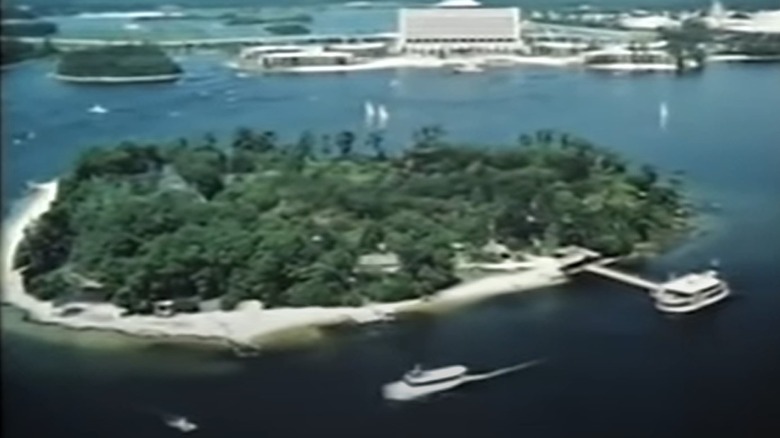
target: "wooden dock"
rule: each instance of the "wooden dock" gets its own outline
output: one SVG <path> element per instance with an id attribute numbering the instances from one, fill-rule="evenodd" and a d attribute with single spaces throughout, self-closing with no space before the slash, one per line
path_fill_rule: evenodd
<path id="1" fill-rule="evenodd" d="M 630 285 L 653 292 L 661 289 L 663 284 L 642 278 L 636 275 L 625 273 L 596 263 L 582 267 L 582 271 L 589 272 L 598 275 Z"/>

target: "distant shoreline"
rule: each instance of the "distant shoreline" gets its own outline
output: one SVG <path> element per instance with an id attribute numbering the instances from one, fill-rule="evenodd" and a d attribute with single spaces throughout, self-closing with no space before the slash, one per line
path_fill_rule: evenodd
<path id="1" fill-rule="evenodd" d="M 53 77 L 64 82 L 79 83 L 112 84 L 143 83 L 160 82 L 172 82 L 180 79 L 184 75 L 180 73 L 164 75 L 138 76 L 113 77 L 105 76 L 85 76 L 87 77 L 63 75 L 58 73 L 54 73 Z"/>
<path id="2" fill-rule="evenodd" d="M 25 319 L 35 323 L 58 326 L 76 331 L 98 331 L 118 333 L 135 337 L 187 342 L 222 343 L 227 347 L 245 346 L 256 348 L 270 345 L 274 340 L 299 331 L 346 324 L 360 324 L 382 321 L 385 316 L 404 313 L 437 311 L 497 295 L 557 285 L 568 281 L 553 259 L 539 258 L 534 261 L 534 267 L 517 273 L 499 274 L 460 284 L 439 292 L 426 301 L 415 299 L 392 303 L 380 303 L 359 307 L 311 307 L 262 309 L 256 301 L 254 306 L 244 306 L 232 311 L 215 311 L 176 315 L 171 317 L 133 315 L 121 317 L 122 309 L 110 303 L 78 303 L 84 311 L 74 316 L 62 316 L 61 310 L 51 302 L 39 300 L 25 291 L 20 271 L 13 268 L 15 254 L 24 237 L 24 230 L 51 207 L 58 194 L 58 181 L 34 185 L 23 210 L 5 220 L 3 226 L 3 301 L 25 312 Z"/>

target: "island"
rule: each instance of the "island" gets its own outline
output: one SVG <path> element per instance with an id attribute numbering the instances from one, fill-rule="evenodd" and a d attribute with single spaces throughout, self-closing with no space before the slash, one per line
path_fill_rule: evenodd
<path id="1" fill-rule="evenodd" d="M 310 29 L 306 26 L 301 24 L 295 23 L 284 23 L 280 24 L 267 25 L 264 29 L 265 31 L 273 35 L 287 36 L 296 35 L 304 35 L 310 33 Z"/>
<path id="2" fill-rule="evenodd" d="M 63 81 L 81 83 L 123 83 L 146 82 L 167 82 L 179 80 L 183 73 L 181 67 L 168 56 L 160 47 L 149 44 L 109 46 L 63 53 L 58 65 L 55 77 Z"/>
<path id="3" fill-rule="evenodd" d="M 15 38 L 3 38 L 1 42 L 2 46 L 2 52 L 1 63 L 4 68 L 9 68 L 16 64 L 20 63 L 29 59 L 39 58 L 50 55 L 56 52 L 52 45 L 47 41 L 42 44 L 36 44 L 25 42 Z"/>
<path id="4" fill-rule="evenodd" d="M 252 14 L 247 15 L 234 13 L 227 13 L 220 16 L 226 26 L 232 26 L 266 24 L 272 24 L 276 23 L 280 24 L 287 23 L 311 23 L 313 20 L 312 16 L 307 14 L 296 14 L 284 16 L 277 16 L 267 17 L 262 15 Z"/>
<path id="5" fill-rule="evenodd" d="M 463 146 L 446 140 L 440 127 L 425 127 L 416 132 L 411 145 L 398 155 L 387 151 L 380 131 L 361 139 L 350 130 L 320 137 L 306 131 L 296 141 L 283 141 L 274 133 L 239 129 L 227 145 L 210 136 L 196 141 L 181 139 L 171 145 L 123 143 L 116 147 L 91 149 L 82 156 L 71 173 L 61 178 L 56 198 L 26 235 L 14 258 L 27 292 L 38 299 L 57 303 L 88 301 L 109 302 L 131 314 L 154 313 L 156 303 L 171 301 L 181 311 L 199 311 L 205 302 L 226 311 L 245 301 L 261 302 L 264 309 L 307 307 L 357 307 L 372 303 L 423 299 L 472 277 L 481 264 L 519 264 L 532 254 L 547 255 L 566 245 L 578 245 L 609 255 L 625 255 L 666 241 L 687 229 L 689 214 L 675 184 L 660 177 L 652 167 L 634 168 L 617 154 L 572 135 L 547 131 L 521 136 L 516 144 L 499 147 L 484 145 Z"/>
<path id="6" fill-rule="evenodd" d="M 0 10 L 2 18 L 0 25 L 0 33 L 4 37 L 44 37 L 52 35 L 58 32 L 58 26 L 54 23 L 40 19 L 35 12 L 27 8 L 13 7 L 7 7 L 3 6 Z"/>

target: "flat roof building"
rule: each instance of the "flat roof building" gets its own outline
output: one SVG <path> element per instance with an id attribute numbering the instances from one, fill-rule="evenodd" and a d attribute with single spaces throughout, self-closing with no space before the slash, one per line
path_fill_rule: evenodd
<path id="1" fill-rule="evenodd" d="M 521 17 L 519 8 L 446 7 L 447 8 L 403 8 L 399 10 L 398 25 L 399 29 L 398 50 L 403 53 L 439 54 L 456 53 L 512 53 L 524 48 L 521 38 Z"/>

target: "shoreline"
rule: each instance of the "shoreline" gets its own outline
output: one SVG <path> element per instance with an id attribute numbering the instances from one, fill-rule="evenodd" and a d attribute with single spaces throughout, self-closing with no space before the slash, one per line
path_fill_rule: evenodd
<path id="1" fill-rule="evenodd" d="M 230 68 L 245 72 L 268 73 L 330 73 L 412 68 L 446 68 L 465 63 L 491 66 L 497 62 L 501 63 L 500 67 L 505 66 L 509 67 L 513 66 L 532 65 L 556 67 L 567 67 L 581 64 L 579 57 L 518 56 L 514 55 L 493 55 L 491 56 L 467 57 L 453 57 L 445 59 L 419 56 L 395 56 L 375 59 L 348 65 L 318 66 L 283 67 L 266 69 L 255 65 L 242 65 L 241 61 L 231 60 L 224 64 Z"/>
<path id="2" fill-rule="evenodd" d="M 92 84 L 123 84 L 140 83 L 163 82 L 171 82 L 179 80 L 183 77 L 183 73 L 164 75 L 138 76 L 112 77 L 107 76 L 85 77 L 64 75 L 55 73 L 51 76 L 62 82 Z"/>
<path id="3" fill-rule="evenodd" d="M 498 295 L 542 288 L 561 284 L 567 281 L 554 260 L 541 257 L 533 260 L 533 267 L 522 272 L 490 275 L 483 278 L 462 283 L 438 292 L 426 300 L 416 299 L 397 302 L 372 304 L 361 307 L 313 307 L 262 309 L 258 302 L 246 302 L 233 311 L 211 311 L 165 317 L 145 315 L 120 316 L 123 309 L 110 303 L 73 303 L 60 308 L 47 301 L 40 300 L 26 293 L 20 271 L 12 269 L 15 254 L 24 237 L 24 230 L 47 211 L 56 198 L 59 186 L 56 181 L 31 185 L 32 193 L 26 197 L 20 211 L 13 213 L 3 221 L 3 302 L 23 311 L 27 320 L 34 323 L 60 327 L 76 331 L 96 331 L 111 332 L 141 338 L 224 343 L 227 347 L 246 346 L 254 348 L 266 346 L 275 337 L 285 336 L 297 330 L 315 329 L 346 324 L 362 324 L 384 321 L 388 315 L 433 311 L 455 307 Z M 77 315 L 63 317 L 61 309 L 77 306 L 83 310 Z"/>

